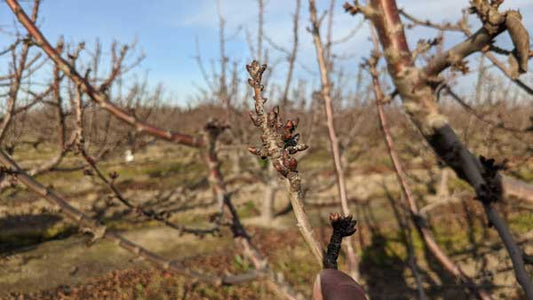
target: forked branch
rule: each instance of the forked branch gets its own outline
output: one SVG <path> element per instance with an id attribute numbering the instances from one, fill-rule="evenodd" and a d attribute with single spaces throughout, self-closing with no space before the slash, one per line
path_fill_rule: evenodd
<path id="1" fill-rule="evenodd" d="M 479 14 L 483 22 L 483 27 L 469 39 L 431 61 L 426 68 L 422 69 L 415 66 L 407 41 L 395 0 L 371 0 L 368 6 L 362 7 L 356 2 L 354 6 L 345 3 L 345 8 L 352 13 L 363 13 L 376 27 L 388 68 L 398 93 L 402 98 L 403 105 L 410 118 L 420 131 L 438 156 L 442 160 L 455 171 L 458 177 L 468 182 L 475 190 L 477 199 L 482 202 L 488 220 L 496 229 L 509 254 L 518 281 L 529 299 L 533 299 L 533 286 L 530 275 L 525 268 L 522 253 L 509 229 L 507 224 L 496 211 L 494 203 L 500 201 L 502 197 L 501 177 L 498 172 L 499 166 L 494 164 L 494 160 L 477 157 L 468 150 L 458 137 L 446 118 L 439 109 L 436 99 L 434 87 L 435 80 L 439 73 L 452 64 L 458 62 L 471 53 L 482 50 L 486 46 L 500 33 L 506 30 L 506 18 L 516 12 L 498 12 L 498 6 L 501 1 L 475 1 L 473 9 Z"/>

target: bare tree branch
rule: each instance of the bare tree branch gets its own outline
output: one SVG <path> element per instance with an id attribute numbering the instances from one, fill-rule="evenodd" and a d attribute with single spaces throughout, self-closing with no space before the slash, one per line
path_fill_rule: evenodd
<path id="1" fill-rule="evenodd" d="M 122 121 L 136 128 L 137 131 L 146 133 L 173 142 L 193 147 L 201 147 L 204 143 L 201 138 L 177 132 L 173 132 L 159 128 L 144 122 L 132 116 L 127 112 L 110 101 L 107 94 L 102 92 L 100 88 L 96 88 L 85 78 L 68 62 L 54 49 L 40 31 L 23 10 L 17 0 L 6 0 L 6 2 L 19 21 L 26 29 L 36 43 L 49 57 L 75 84 L 80 86 L 85 93 L 102 108 L 114 115 Z"/>
<path id="2" fill-rule="evenodd" d="M 316 238 L 303 206 L 304 194 L 301 185 L 301 178 L 297 170 L 297 160 L 291 156 L 293 154 L 307 149 L 307 145 L 297 143 L 299 139 L 299 134 L 294 134 L 298 121 L 289 120 L 286 124 L 282 124 L 279 114 L 279 107 L 276 107 L 267 113 L 264 106 L 267 99 L 263 97 L 262 92 L 264 87 L 261 81 L 263 74 L 266 69 L 266 65 L 260 65 L 256 60 L 246 67 L 250 77 L 248 81 L 254 91 L 255 113 L 251 112 L 250 116 L 255 126 L 261 129 L 262 135 L 262 146 L 260 149 L 253 147 L 248 149 L 251 153 L 259 156 L 264 159 L 270 158 L 272 164 L 277 171 L 288 180 L 289 196 L 295 216 L 298 222 L 299 229 L 307 244 L 310 248 L 319 265 L 322 265 L 323 259 L 323 251 L 322 247 Z"/>

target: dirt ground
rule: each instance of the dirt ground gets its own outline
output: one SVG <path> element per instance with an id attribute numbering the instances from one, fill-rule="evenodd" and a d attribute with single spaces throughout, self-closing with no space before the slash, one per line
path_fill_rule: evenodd
<path id="1" fill-rule="evenodd" d="M 3 194 L 0 204 L 0 299 L 277 299 L 260 280 L 236 286 L 213 287 L 181 276 L 161 271 L 104 239 L 88 247 L 86 237 L 78 233 L 75 225 L 58 218 L 54 208 L 24 189 Z M 347 180 L 352 210 L 359 221 L 356 247 L 360 262 L 361 281 L 372 299 L 416 299 L 416 289 L 414 277 L 407 263 L 406 249 L 400 238 L 397 221 L 392 212 L 391 199 L 400 199 L 394 173 L 386 165 L 363 169 L 353 166 Z M 142 220 L 118 206 L 101 208 L 107 192 L 95 179 L 79 173 L 49 174 L 39 178 L 69 197 L 72 204 L 100 219 L 112 230 L 120 231 L 129 239 L 167 258 L 178 260 L 193 269 L 214 274 L 243 272 L 252 269 L 251 264 L 238 253 L 228 231 L 223 231 L 222 237 L 207 236 L 201 239 L 190 235 L 183 235 L 150 221 Z M 147 207 L 163 206 L 174 211 L 172 218 L 186 224 L 206 227 L 208 216 L 217 209 L 205 180 L 203 167 L 181 151 L 158 146 L 137 156 L 135 164 L 125 165 L 117 159 L 102 164 L 105 172 L 116 171 L 120 174 L 118 185 L 127 197 Z M 487 227 L 480 205 L 472 199 L 472 194 L 452 176 L 449 182 L 449 200 L 429 213 L 430 222 L 440 245 L 480 284 L 494 282 L 487 288 L 492 289 L 496 299 L 520 299 L 508 257 L 495 232 Z M 291 213 L 280 216 L 267 225 L 259 218 L 263 187 L 259 184 L 243 184 L 243 179 L 229 178 L 235 204 L 260 251 L 268 257 L 271 264 L 305 298 L 310 297 L 310 287 L 318 269 L 301 238 Z M 432 299 L 471 299 L 472 295 L 444 272 L 424 247 L 418 235 L 413 231 L 413 241 L 426 290 Z M 318 235 L 325 244 L 329 237 L 328 214 L 339 209 L 335 199 L 335 186 L 325 184 L 326 188 L 309 191 L 307 209 Z M 514 200 L 501 205 L 514 233 L 527 253 L 533 253 L 533 220 L 529 208 L 523 208 L 521 203 Z M 431 188 L 431 176 L 439 176 L 439 168 L 420 168 L 421 163 L 414 161 L 409 171 L 414 189 L 422 206 L 442 201 Z M 320 169 L 320 160 L 310 156 L 303 160 L 301 168 L 306 171 Z M 279 212 L 288 204 L 281 182 L 275 207 Z M 327 183 L 331 173 L 315 173 L 303 181 Z M 76 163 L 73 157 L 67 164 Z"/>

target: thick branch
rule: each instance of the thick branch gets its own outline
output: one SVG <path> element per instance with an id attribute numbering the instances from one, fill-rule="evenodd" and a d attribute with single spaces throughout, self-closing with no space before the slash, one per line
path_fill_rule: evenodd
<path id="1" fill-rule="evenodd" d="M 497 35 L 504 31 L 504 28 L 494 34 L 490 34 L 485 28 L 481 28 L 471 36 L 461 43 L 446 51 L 436 56 L 430 60 L 425 68 L 426 75 L 435 76 L 453 64 L 458 63 L 471 54 L 482 50 L 489 45 Z"/>
<path id="2" fill-rule="evenodd" d="M 437 243 L 424 217 L 419 212 L 418 207 L 407 179 L 407 175 L 404 170 L 402 164 L 396 151 L 394 142 L 388 126 L 386 117 L 383 106 L 386 100 L 380 85 L 378 72 L 376 68 L 377 56 L 373 56 L 369 66 L 372 77 L 373 88 L 375 96 L 375 101 L 378 112 L 381 127 L 386 145 L 397 176 L 397 179 L 399 183 L 410 213 L 411 219 L 413 223 L 424 240 L 425 244 L 431 252 L 437 259 L 447 272 L 459 279 L 474 293 L 481 299 L 493 299 L 488 292 L 483 289 L 477 288 L 473 280 L 462 271 L 460 267 L 451 260 Z"/>
<path id="3" fill-rule="evenodd" d="M 484 47 L 495 36 L 503 30 L 501 19 L 506 19 L 491 8 L 490 22 L 484 24 L 484 29 L 480 30 L 465 42 L 455 47 L 444 56 L 434 61 L 424 70 L 415 67 L 407 42 L 395 0 L 370 0 L 370 7 L 363 11 L 376 27 L 388 66 L 389 72 L 402 99 L 405 110 L 436 153 L 445 163 L 453 169 L 460 178 L 466 181 L 475 189 L 477 199 L 483 203 L 488 220 L 494 225 L 507 249 L 513 264 L 517 280 L 522 286 L 528 298 L 533 299 L 533 286 L 530 276 L 525 268 L 522 255 L 517 255 L 520 251 L 505 223 L 494 209 L 493 202 L 498 201 L 502 198 L 501 178 L 498 172 L 498 166 L 494 164 L 494 160 L 486 159 L 478 160 L 459 139 L 443 114 L 439 111 L 434 92 L 427 74 L 435 76 L 452 62 L 456 61 L 453 55 L 467 55 Z M 354 13 L 362 10 L 354 9 L 347 5 L 346 9 Z"/>

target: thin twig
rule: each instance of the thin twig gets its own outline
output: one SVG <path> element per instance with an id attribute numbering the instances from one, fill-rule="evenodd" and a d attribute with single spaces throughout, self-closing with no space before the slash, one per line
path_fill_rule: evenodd
<path id="1" fill-rule="evenodd" d="M 341 156 L 337 134 L 335 129 L 332 100 L 331 95 L 331 82 L 329 76 L 329 70 L 328 66 L 332 63 L 326 60 L 326 56 L 320 35 L 320 25 L 317 16 L 316 6 L 314 0 L 309 0 L 309 8 L 312 28 L 311 31 L 316 51 L 317 60 L 319 65 L 321 82 L 322 86 L 321 90 L 321 94 L 324 100 L 324 105 L 326 116 L 326 121 L 328 129 L 329 142 L 333 159 L 337 180 L 337 185 L 342 211 L 345 216 L 350 215 L 346 186 L 346 182 L 341 160 Z M 349 242 L 346 244 L 349 269 L 350 275 L 356 280 L 358 276 L 358 264 L 356 255 L 352 245 L 353 238 L 349 238 Z M 331 49 L 328 49 L 328 52 L 331 56 Z"/>
<path id="2" fill-rule="evenodd" d="M 297 143 L 299 139 L 299 134 L 294 134 L 298 121 L 289 120 L 286 124 L 282 124 L 279 114 L 279 107 L 275 107 L 271 111 L 267 113 L 264 105 L 267 99 L 263 97 L 262 93 L 264 89 L 262 82 L 263 73 L 266 69 L 266 65 L 260 65 L 256 60 L 246 67 L 250 77 L 248 81 L 254 91 L 255 113 L 251 112 L 250 116 L 255 126 L 261 130 L 262 147 L 258 148 L 252 147 L 248 151 L 265 159 L 270 158 L 272 164 L 277 171 L 288 180 L 289 196 L 295 216 L 297 220 L 299 229 L 303 237 L 320 266 L 322 265 L 323 257 L 323 250 L 315 235 L 303 206 L 304 195 L 301 184 L 301 178 L 297 170 L 297 161 L 292 155 L 303 150 L 307 149 L 307 145 Z"/>

